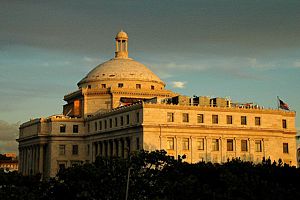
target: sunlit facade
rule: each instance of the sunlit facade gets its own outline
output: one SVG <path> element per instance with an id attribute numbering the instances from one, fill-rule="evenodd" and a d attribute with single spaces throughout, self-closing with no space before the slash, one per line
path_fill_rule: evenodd
<path id="1" fill-rule="evenodd" d="M 275 160 L 281 159 L 286 163 L 296 166 L 295 112 L 269 109 L 265 109 L 257 105 L 236 103 L 224 98 L 196 97 L 190 98 L 165 89 L 165 83 L 156 75 L 144 65 L 128 57 L 128 35 L 122 31 L 116 35 L 116 50 L 114 58 L 97 66 L 86 75 L 78 84 L 78 90 L 64 96 L 66 103 L 63 107 L 63 114 L 34 119 L 24 123 L 20 126 L 19 145 L 19 171 L 25 175 L 30 174 L 41 173 L 45 176 L 55 176 L 59 169 L 94 161 L 96 156 L 112 156 L 127 157 L 129 153 L 141 149 L 149 150 L 164 149 L 175 158 L 179 155 L 186 155 L 186 161 L 192 163 L 201 161 L 220 162 L 225 162 L 229 159 L 236 158 L 256 162 L 262 161 L 263 157 Z"/>

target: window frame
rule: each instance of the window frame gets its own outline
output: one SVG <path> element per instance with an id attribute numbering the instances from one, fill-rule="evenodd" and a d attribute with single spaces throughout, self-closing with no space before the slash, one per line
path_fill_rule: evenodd
<path id="1" fill-rule="evenodd" d="M 197 123 L 204 123 L 204 114 L 197 114 Z"/>
<path id="2" fill-rule="evenodd" d="M 72 155 L 79 155 L 79 145 L 72 145 Z"/>
<path id="3" fill-rule="evenodd" d="M 182 113 L 182 122 L 188 123 L 189 121 L 189 113 Z"/>
<path id="4" fill-rule="evenodd" d="M 219 119 L 218 115 L 214 114 L 212 116 L 212 124 L 218 124 L 219 123 Z"/>
<path id="5" fill-rule="evenodd" d="M 233 116 L 231 115 L 226 115 L 226 123 L 229 124 L 233 124 Z"/>
<path id="6" fill-rule="evenodd" d="M 241 125 L 247 125 L 247 116 L 241 116 Z"/>

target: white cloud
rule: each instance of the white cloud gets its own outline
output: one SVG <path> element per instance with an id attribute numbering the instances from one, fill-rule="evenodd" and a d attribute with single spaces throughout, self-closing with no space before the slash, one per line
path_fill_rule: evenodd
<path id="1" fill-rule="evenodd" d="M 19 123 L 11 124 L 8 123 L 8 122 L 1 120 L 0 121 L 0 153 L 13 152 L 17 152 L 17 145 L 16 138 L 17 140 L 19 129 L 18 131 L 19 125 Z"/>
<path id="2" fill-rule="evenodd" d="M 172 84 L 173 88 L 185 88 L 185 86 L 186 82 L 178 81 L 173 81 Z"/>
<path id="3" fill-rule="evenodd" d="M 83 61 L 90 63 L 99 63 L 103 62 L 103 60 L 99 58 L 91 58 L 93 57 L 84 56 L 83 59 Z"/>
<path id="4" fill-rule="evenodd" d="M 296 68 L 300 68 L 300 61 L 295 61 L 293 64 L 294 67 Z"/>

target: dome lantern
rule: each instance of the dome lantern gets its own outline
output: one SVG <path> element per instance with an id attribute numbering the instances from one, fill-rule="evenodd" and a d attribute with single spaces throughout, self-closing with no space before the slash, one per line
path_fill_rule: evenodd
<path id="1" fill-rule="evenodd" d="M 127 33 L 122 30 L 116 35 L 115 41 L 116 39 L 116 47 L 115 58 L 128 58 L 128 37 Z"/>

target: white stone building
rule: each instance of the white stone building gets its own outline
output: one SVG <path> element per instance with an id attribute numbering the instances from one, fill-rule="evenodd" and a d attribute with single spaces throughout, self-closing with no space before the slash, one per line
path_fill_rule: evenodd
<path id="1" fill-rule="evenodd" d="M 127 157 L 129 152 L 141 149 L 149 150 L 164 149 L 171 155 L 176 156 L 185 154 L 188 162 L 208 161 L 215 162 L 225 162 L 229 159 L 237 157 L 258 163 L 263 157 L 275 160 L 281 159 L 286 163 L 296 166 L 295 112 L 278 110 L 264 109 L 256 105 L 244 104 L 235 104 L 225 98 L 215 98 L 201 97 L 189 98 L 165 89 L 165 83 L 144 65 L 128 57 L 128 35 L 122 31 L 116 35 L 116 50 L 114 58 L 97 66 L 86 75 L 79 83 L 76 91 L 64 96 L 66 103 L 63 108 L 63 114 L 31 120 L 22 124 L 20 128 L 19 142 L 20 172 L 24 174 L 41 173 L 45 176 L 55 176 L 59 169 L 88 162 L 93 162 L 96 156 L 114 156 Z"/>

